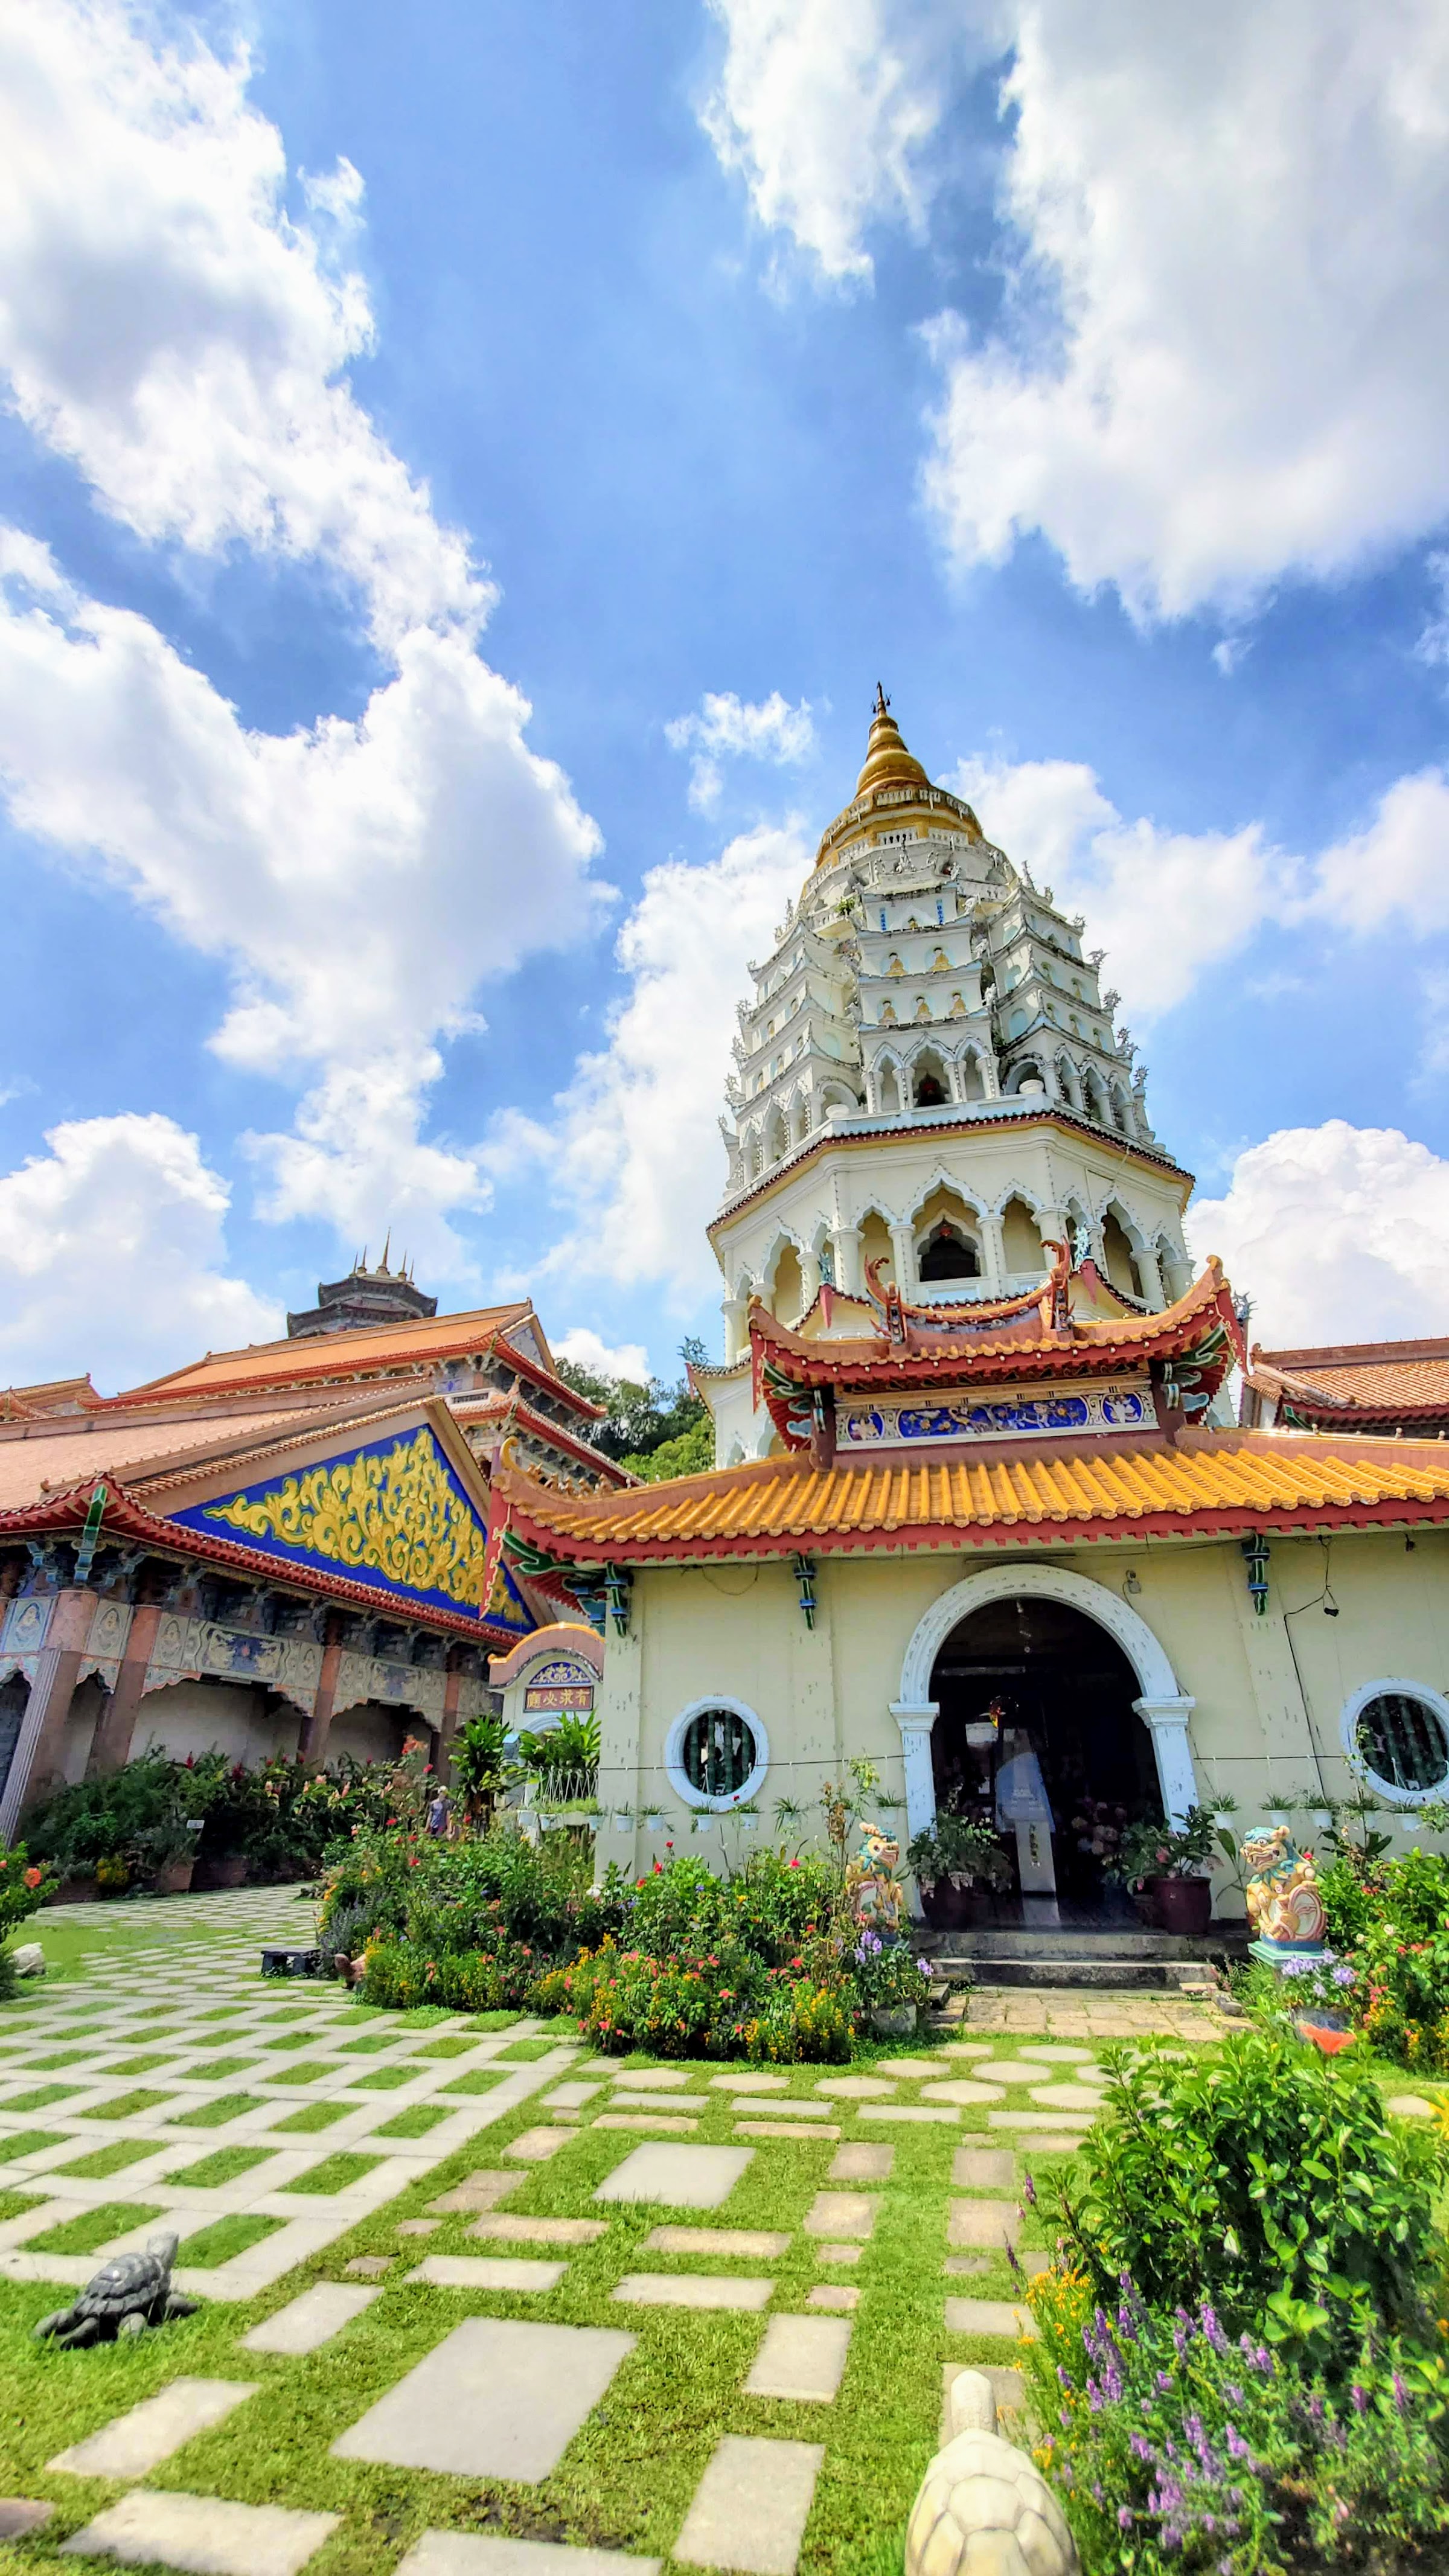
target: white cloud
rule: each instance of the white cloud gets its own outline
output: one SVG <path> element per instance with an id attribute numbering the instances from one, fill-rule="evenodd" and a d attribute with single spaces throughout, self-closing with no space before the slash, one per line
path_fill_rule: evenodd
<path id="1" fill-rule="evenodd" d="M 1062 761 L 1011 763 L 963 760 L 948 782 L 977 810 L 988 836 L 1051 890 L 1065 909 L 1085 912 L 1089 942 L 1107 949 L 1105 976 L 1122 991 L 1130 1014 L 1148 1021 L 1183 1001 L 1206 971 L 1244 947 L 1262 925 L 1292 906 L 1297 864 L 1269 846 L 1256 823 L 1234 833 L 1175 833 L 1145 818 L 1124 821 L 1087 765 Z"/>
<path id="2" fill-rule="evenodd" d="M 32 1383 L 89 1369 L 104 1392 L 143 1380 L 176 1363 L 177 1356 L 274 1337 L 283 1329 L 282 1313 L 224 1270 L 223 1224 L 229 1195 L 224 1181 L 202 1161 L 198 1140 L 164 1115 L 129 1114 L 63 1123 L 48 1132 L 48 1151 L 0 1180 L 0 1376 L 12 1383 Z"/>
<path id="3" fill-rule="evenodd" d="M 1239 614 L 1285 574 L 1330 578 L 1435 529 L 1449 512 L 1449 274 L 1442 253 L 1449 208 L 1449 21 L 1438 1 L 1225 0 L 1209 13 L 1161 7 L 1158 0 L 958 0 L 712 0 L 729 45 L 705 122 L 722 162 L 745 173 L 759 219 L 789 232 L 827 280 L 868 279 L 867 226 L 893 220 L 921 235 L 960 129 L 959 71 L 1005 56 L 997 260 L 1006 288 L 999 325 L 983 340 L 950 312 L 927 334 L 944 382 L 925 487 L 957 561 L 1000 563 L 1023 535 L 1045 535 L 1081 589 L 1112 582 L 1140 619 L 1208 606 Z"/>
<path id="4" fill-rule="evenodd" d="M 1443 1280 L 1449 1259 L 1449 1163 L 1395 1129 L 1359 1129 L 1340 1119 L 1320 1126 L 1279 1131 L 1237 1156 L 1226 1196 L 1193 1204 L 1186 1221 L 1196 1259 L 1219 1253 L 1235 1289 L 1253 1299 L 1250 1338 L 1272 1349 L 1346 1340 L 1416 1337 L 1441 1332 L 1444 1324 Z"/>
<path id="5" fill-rule="evenodd" d="M 735 693 L 704 693 L 700 713 L 675 718 L 664 726 L 670 748 L 692 754 L 689 803 L 696 811 L 711 812 L 718 804 L 723 784 L 722 761 L 727 757 L 745 757 L 782 766 L 801 764 L 816 748 L 810 702 L 793 706 L 776 690 L 765 702 L 742 702 Z"/>
<path id="6" fill-rule="evenodd" d="M 1367 828 L 1338 842 L 1321 856 L 1314 908 L 1340 926 L 1363 934 L 1380 928 L 1397 916 L 1420 936 L 1449 928 L 1449 872 L 1444 861 L 1449 839 L 1449 779 L 1436 767 L 1398 779 L 1384 794 Z"/>
<path id="7" fill-rule="evenodd" d="M 595 1375 L 620 1379 L 637 1384 L 648 1384 L 652 1373 L 647 1351 L 640 1345 L 608 1345 L 589 1327 L 573 1326 L 560 1338 L 554 1337 L 550 1342 L 555 1355 Z"/>
<path id="8" fill-rule="evenodd" d="M 896 5 L 896 0 L 709 0 L 728 40 L 719 75 L 701 119 L 723 165 L 744 175 L 757 220 L 790 233 L 828 282 L 869 283 L 874 267 L 861 238 L 871 220 L 898 219 L 921 235 L 934 179 L 925 152 L 937 130 L 946 101 L 945 69 L 954 36 L 948 13 L 937 8 Z"/>
<path id="9" fill-rule="evenodd" d="M 794 824 L 784 828 L 761 827 L 732 840 L 716 861 L 694 867 L 671 860 L 648 872 L 639 901 L 619 932 L 618 955 L 633 988 L 611 1022 L 606 1050 L 582 1057 L 551 1128 L 509 1121 L 501 1145 L 513 1154 L 525 1132 L 550 1168 L 576 1222 L 546 1265 L 572 1276 L 592 1273 L 628 1285 L 646 1279 L 661 1280 L 684 1307 L 708 1292 L 716 1273 L 704 1231 L 722 1196 L 726 1167 L 718 1131 L 738 1002 L 748 986 L 748 960 L 767 952 L 788 902 L 798 895 L 813 853 Z"/>
<path id="10" fill-rule="evenodd" d="M 1353 0 L 1226 0 L 1208 16 L 1124 0 L 1085 13 L 1068 0 L 1015 0 L 1015 56 L 1002 101 L 1013 117 L 1000 208 L 1017 244 L 1004 332 L 980 345 L 951 317 L 931 334 L 945 387 L 925 486 L 959 562 L 1001 562 L 1021 535 L 1041 531 L 1084 591 L 1110 581 L 1140 618 L 1213 606 L 1238 611 L 1286 573 L 1331 578 L 1432 529 L 1449 510 L 1449 276 L 1441 253 L 1449 207 L 1449 22 L 1435 0 L 1389 0 L 1368 14 Z"/>
<path id="11" fill-rule="evenodd" d="M 0 214 L 8 249 L 0 290 L 0 348 L 17 408 L 38 436 L 79 468 L 100 506 L 147 540 L 214 554 L 235 546 L 305 559 L 353 593 L 388 667 L 358 719 L 329 716 L 286 737 L 254 732 L 147 619 L 72 593 L 42 546 L 23 530 L 0 531 L 0 770 L 18 823 L 42 841 L 128 887 L 179 939 L 231 967 L 233 1002 L 212 1043 L 232 1062 L 306 1087 L 294 1134 L 254 1139 L 268 1215 L 326 1215 L 348 1240 L 402 1217 L 418 1256 L 445 1270 L 460 1258 L 445 1212 L 487 1200 L 475 1152 L 423 1141 L 427 1093 L 441 1069 L 440 1043 L 473 1025 L 476 987 L 534 951 L 587 935 L 608 892 L 588 880 L 599 837 L 558 768 L 527 748 L 528 703 L 474 649 L 493 592 L 356 401 L 343 371 L 373 335 L 365 284 L 340 256 L 359 213 L 361 182 L 349 163 L 305 183 L 309 220 L 288 217 L 281 136 L 247 101 L 245 51 L 223 62 L 193 33 L 166 46 L 114 0 L 12 0 L 0 32 Z"/>

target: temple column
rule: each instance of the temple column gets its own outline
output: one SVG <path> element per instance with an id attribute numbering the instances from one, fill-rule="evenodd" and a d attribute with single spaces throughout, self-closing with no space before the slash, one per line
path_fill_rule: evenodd
<path id="1" fill-rule="evenodd" d="M 1049 1239 L 1066 1243 L 1070 1242 L 1065 1215 L 1060 1208 L 1048 1205 L 1037 1209 L 1037 1224 L 1044 1245 Z"/>
<path id="2" fill-rule="evenodd" d="M 731 1296 L 723 1301 L 725 1344 L 725 1365 L 731 1365 L 743 1356 L 748 1346 L 747 1320 L 748 1300 L 741 1296 Z"/>
<path id="3" fill-rule="evenodd" d="M 893 1254 L 893 1263 L 896 1284 L 902 1296 L 909 1298 L 916 1288 L 913 1229 L 909 1223 L 897 1223 L 890 1226 Z"/>
<path id="4" fill-rule="evenodd" d="M 861 1245 L 861 1228 L 853 1224 L 840 1224 L 831 1230 L 835 1253 L 836 1283 L 842 1293 L 858 1296 L 862 1293 Z"/>
<path id="5" fill-rule="evenodd" d="M 462 1675 L 461 1668 L 456 1659 L 457 1650 L 450 1647 L 447 1653 L 443 1706 L 440 1725 L 437 1732 L 434 1764 L 439 1786 L 447 1788 L 450 1776 L 453 1741 L 456 1734 Z"/>
<path id="6" fill-rule="evenodd" d="M 1180 1828 L 1190 1808 L 1199 1803 L 1194 1764 L 1188 1734 L 1188 1721 L 1196 1702 L 1190 1695 L 1160 1700 L 1134 1699 L 1133 1706 L 1151 1733 L 1161 1795 L 1167 1820 Z"/>
<path id="7" fill-rule="evenodd" d="M 983 1211 L 979 1220 L 983 1251 L 985 1278 L 997 1297 L 1006 1294 L 1006 1270 L 1002 1225 L 999 1216 Z"/>
<path id="8" fill-rule="evenodd" d="M 98 1596 L 88 1588 L 69 1588 L 56 1594 L 0 1805 L 0 1844 L 12 1841 L 22 1812 L 62 1783 L 64 1731 Z"/>
<path id="9" fill-rule="evenodd" d="M 808 1311 L 818 1294 L 821 1283 L 821 1270 L 819 1261 L 813 1250 L 805 1249 L 800 1256 L 803 1290 L 802 1314 Z"/>
<path id="10" fill-rule="evenodd" d="M 135 1607 L 116 1684 L 98 1722 L 86 1766 L 86 1778 L 103 1775 L 119 1769 L 130 1759 L 133 1737 L 147 1672 L 164 1606 L 158 1602 Z"/>
<path id="11" fill-rule="evenodd" d="M 325 1639 L 319 1681 L 311 1713 L 305 1717 L 299 1734 L 298 1757 L 320 1769 L 325 1765 L 328 1741 L 343 1649 L 343 1620 L 337 1613 L 329 1613 L 326 1620 Z"/>
<path id="12" fill-rule="evenodd" d="M 1167 1302 L 1160 1265 L 1154 1250 L 1145 1246 L 1134 1254 L 1145 1301 L 1155 1310 L 1160 1310 Z"/>
<path id="13" fill-rule="evenodd" d="M 892 1704 L 891 1712 L 898 1722 L 902 1742 L 908 1842 L 933 1826 L 937 1812 L 931 1745 L 932 1730 L 939 1711 L 939 1703 L 928 1702 L 920 1705 Z"/>

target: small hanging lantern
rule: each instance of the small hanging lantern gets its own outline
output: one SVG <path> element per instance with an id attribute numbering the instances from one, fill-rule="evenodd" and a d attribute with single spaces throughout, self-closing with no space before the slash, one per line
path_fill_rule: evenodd
<path id="1" fill-rule="evenodd" d="M 628 1634 L 632 1583 L 629 1569 L 610 1564 L 604 1570 L 604 1591 L 608 1609 L 616 1634 L 623 1636 Z"/>
<path id="2" fill-rule="evenodd" d="M 816 1598 L 814 1587 L 815 1565 L 813 1558 L 805 1554 L 796 1554 L 792 1561 L 798 1585 L 799 1605 L 808 1629 L 813 1631 L 815 1620 Z"/>
<path id="3" fill-rule="evenodd" d="M 1242 1552 L 1247 1562 L 1248 1574 L 1248 1587 L 1253 1600 L 1255 1613 L 1260 1616 L 1265 1615 L 1268 1601 L 1268 1566 L 1270 1551 L 1268 1543 L 1261 1533 L 1255 1533 L 1241 1542 Z"/>

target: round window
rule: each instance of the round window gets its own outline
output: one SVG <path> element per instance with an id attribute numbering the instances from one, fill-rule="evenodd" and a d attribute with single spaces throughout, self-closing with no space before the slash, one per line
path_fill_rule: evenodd
<path id="1" fill-rule="evenodd" d="M 692 1805 L 725 1808 L 750 1795 L 763 1777 L 769 1756 L 764 1729 L 753 1713 L 740 1704 L 722 1699 L 696 1702 L 673 1723 L 666 1747 L 666 1766 L 673 1785 Z"/>
<path id="2" fill-rule="evenodd" d="M 1346 1732 L 1352 1758 L 1381 1792 L 1402 1803 L 1442 1792 L 1449 1778 L 1449 1710 L 1437 1695 L 1402 1683 L 1378 1684 L 1352 1704 Z"/>

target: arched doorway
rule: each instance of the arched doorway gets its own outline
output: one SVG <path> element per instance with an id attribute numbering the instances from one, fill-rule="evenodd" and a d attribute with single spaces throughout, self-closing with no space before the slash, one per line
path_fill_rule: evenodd
<path id="1" fill-rule="evenodd" d="M 1071 1604 L 1019 1592 L 975 1608 L 949 1632 L 934 1660 L 930 1694 L 938 1709 L 930 1743 L 936 1804 L 1000 1827 L 1023 1897 L 1054 1893 L 1066 1920 L 1120 1911 L 1123 1900 L 1108 1877 L 1112 1838 L 1132 1817 L 1162 1817 L 1163 1803 L 1150 1732 L 1136 1707 L 1138 1677 L 1123 1648 L 1104 1626 Z M 1035 1809 L 1036 1834 L 1017 1837 L 1007 1815 L 1006 1787 L 1020 1772 L 1026 1758 L 1027 1805 Z"/>

